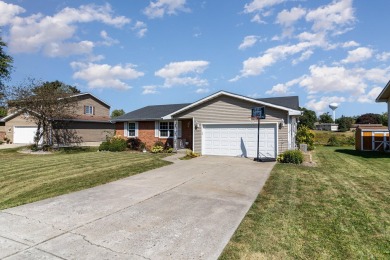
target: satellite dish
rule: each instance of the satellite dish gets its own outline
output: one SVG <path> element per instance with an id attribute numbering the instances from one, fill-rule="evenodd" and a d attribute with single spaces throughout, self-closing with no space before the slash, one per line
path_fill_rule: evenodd
<path id="1" fill-rule="evenodd" d="M 329 106 L 329 108 L 333 110 L 333 122 L 335 122 L 336 117 L 335 110 L 338 108 L 339 104 L 335 103 L 331 103 Z"/>

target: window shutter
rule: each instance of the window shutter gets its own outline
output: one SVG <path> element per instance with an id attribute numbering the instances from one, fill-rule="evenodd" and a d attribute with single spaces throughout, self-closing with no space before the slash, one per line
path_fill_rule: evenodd
<path id="1" fill-rule="evenodd" d="M 84 104 L 84 114 L 86 114 L 86 106 Z"/>
<path id="2" fill-rule="evenodd" d="M 155 137 L 159 137 L 159 121 L 155 121 Z"/>
<path id="3" fill-rule="evenodd" d="M 95 108 L 96 107 L 92 106 L 92 111 L 93 113 L 91 114 L 95 115 Z"/>
<path id="4" fill-rule="evenodd" d="M 138 137 L 138 124 L 139 126 L 138 122 L 135 122 L 135 137 Z"/>
<path id="5" fill-rule="evenodd" d="M 128 122 L 124 122 L 124 137 L 128 137 Z"/>
<path id="6" fill-rule="evenodd" d="M 181 138 L 182 136 L 182 121 L 178 121 L 178 128 L 177 132 L 178 130 L 177 134 L 178 132 L 178 137 Z"/>

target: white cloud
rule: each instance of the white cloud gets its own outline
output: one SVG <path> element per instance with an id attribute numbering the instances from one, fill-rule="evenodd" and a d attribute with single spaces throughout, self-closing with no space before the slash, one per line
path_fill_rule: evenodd
<path id="1" fill-rule="evenodd" d="M 266 22 L 262 20 L 261 16 L 258 14 L 256 14 L 256 16 L 255 14 L 251 20 L 251 22 L 254 22 L 260 24 L 265 24 Z"/>
<path id="2" fill-rule="evenodd" d="M 314 52 L 312 50 L 308 50 L 304 52 L 303 52 L 299 58 L 293 60 L 292 63 L 294 65 L 295 65 L 303 61 L 307 60 L 311 57 Z"/>
<path id="3" fill-rule="evenodd" d="M 146 23 L 145 23 L 141 21 L 137 21 L 133 27 L 132 28 L 133 31 L 136 31 L 137 37 L 142 38 L 143 38 L 148 30 L 147 27 Z"/>
<path id="4" fill-rule="evenodd" d="M 266 8 L 268 8 L 281 3 L 285 1 L 283 0 L 253 0 L 251 3 L 247 4 L 245 4 L 244 8 L 244 12 L 246 13 L 250 13 L 262 11 Z"/>
<path id="5" fill-rule="evenodd" d="M 389 60 L 390 56 L 390 52 L 383 52 L 381 53 L 376 55 L 376 58 L 380 61 L 384 62 L 388 60 Z"/>
<path id="6" fill-rule="evenodd" d="M 376 99 L 383 89 L 383 87 L 373 87 L 368 93 L 363 95 L 359 97 L 358 97 L 357 101 L 361 103 L 374 103 Z"/>
<path id="7" fill-rule="evenodd" d="M 353 63 L 363 61 L 368 59 L 372 57 L 373 53 L 373 50 L 369 48 L 365 47 L 360 47 L 354 50 L 348 51 L 348 55 L 347 58 L 344 59 L 340 62 L 345 63 Z"/>
<path id="8" fill-rule="evenodd" d="M 10 25 L 9 48 L 12 53 L 30 53 L 42 51 L 47 55 L 51 57 L 60 56 L 67 56 L 77 54 L 90 54 L 94 45 L 91 41 L 71 41 L 76 38 L 77 24 L 82 23 L 99 22 L 117 27 L 121 27 L 131 21 L 123 16 L 113 16 L 110 4 L 103 5 L 105 6 L 89 5 L 85 5 L 78 8 L 72 8 L 66 7 L 53 16 L 44 16 L 41 14 L 36 14 L 26 17 L 15 17 Z M 60 49 L 70 49 L 69 55 Z"/>
<path id="9" fill-rule="evenodd" d="M 238 48 L 239 50 L 243 50 L 247 48 L 251 47 L 256 44 L 257 40 L 258 42 L 259 37 L 254 35 L 248 35 L 250 36 L 246 36 L 243 41 L 239 46 Z"/>
<path id="10" fill-rule="evenodd" d="M 13 20 L 18 14 L 26 12 L 25 11 L 25 9 L 17 5 L 11 4 L 6 3 L 2 1 L 0 1 L 0 26 L 4 26 L 8 24 L 12 23 Z"/>
<path id="11" fill-rule="evenodd" d="M 296 21 L 300 19 L 306 14 L 306 10 L 302 8 L 298 7 L 295 7 L 290 10 L 291 11 L 285 10 L 281 11 L 277 16 L 276 21 L 276 23 L 283 25 L 281 26 L 289 27 L 293 25 Z"/>
<path id="12" fill-rule="evenodd" d="M 344 42 L 342 45 L 343 48 L 356 47 L 360 45 L 360 44 L 354 41 L 347 41 L 349 42 Z"/>
<path id="13" fill-rule="evenodd" d="M 72 62 L 71 67 L 76 71 L 73 75 L 73 79 L 79 79 L 87 81 L 89 88 L 95 89 L 104 88 L 125 89 L 129 89 L 131 88 L 124 80 L 136 79 L 143 76 L 145 73 L 135 70 L 135 66 L 131 64 L 124 65 L 120 64 L 113 66 L 106 64 L 87 63 L 77 62 Z"/>
<path id="14" fill-rule="evenodd" d="M 343 97 L 333 96 L 323 96 L 325 97 L 321 97 L 320 100 L 314 99 L 309 100 L 305 107 L 307 107 L 317 112 L 322 112 L 328 108 L 329 104 L 333 103 L 337 103 L 339 104 L 344 102 L 347 100 Z"/>
<path id="15" fill-rule="evenodd" d="M 348 70 L 347 68 L 339 66 L 332 67 L 312 65 L 309 69 L 310 69 L 310 75 L 306 75 L 299 83 L 302 87 L 306 88 L 309 94 L 317 93 L 342 92 L 347 92 L 354 95 L 362 94 L 367 86 L 362 75 L 355 70 Z"/>
<path id="16" fill-rule="evenodd" d="M 106 46 L 111 46 L 115 44 L 119 43 L 119 41 L 110 37 L 107 32 L 103 30 L 103 31 L 100 32 L 100 36 L 102 37 L 104 41 L 100 43 Z"/>
<path id="17" fill-rule="evenodd" d="M 298 84 L 302 79 L 303 77 L 295 79 L 294 79 L 283 84 L 278 84 L 274 86 L 273 86 L 271 90 L 266 91 L 266 94 L 270 94 L 271 95 L 275 94 L 284 95 L 288 93 L 289 93 L 289 89 L 294 85 Z"/>
<path id="18" fill-rule="evenodd" d="M 198 88 L 196 91 L 197 94 L 204 94 L 210 92 L 210 89 L 206 88 Z"/>
<path id="19" fill-rule="evenodd" d="M 186 0 L 157 0 L 154 2 L 150 2 L 149 6 L 145 7 L 144 13 L 147 17 L 151 19 L 158 18 L 162 18 L 165 14 L 172 15 L 177 14 L 177 11 L 188 12 L 191 10 L 185 6 L 186 2 Z"/>
<path id="20" fill-rule="evenodd" d="M 339 34 L 343 32 L 342 28 L 346 26 L 351 25 L 355 20 L 354 14 L 354 10 L 352 6 L 352 0 L 335 0 L 329 4 L 310 11 L 307 13 L 306 18 L 307 21 L 313 22 L 312 30 L 317 31 L 333 31 L 335 30 L 334 34 Z"/>
<path id="21" fill-rule="evenodd" d="M 251 57 L 243 62 L 243 68 L 239 75 L 228 81 L 232 82 L 236 81 L 243 77 L 254 76 L 259 75 L 264 72 L 264 68 L 271 66 L 277 62 L 277 61 L 285 59 L 288 56 L 304 51 L 309 47 L 313 46 L 313 43 L 307 42 L 301 42 L 294 45 L 281 45 L 268 49 L 262 56 L 256 57 Z"/>
<path id="22" fill-rule="evenodd" d="M 158 93 L 157 88 L 157 86 L 153 85 L 147 85 L 149 86 L 145 86 L 141 87 L 143 88 L 143 90 L 142 94 L 145 95 L 152 94 L 156 94 Z"/>
<path id="23" fill-rule="evenodd" d="M 209 62 L 200 60 L 198 61 L 191 61 L 173 62 L 166 65 L 161 69 L 155 72 L 155 75 L 164 78 L 165 81 L 164 84 L 165 87 L 171 87 L 177 85 L 188 85 L 203 86 L 208 85 L 208 81 L 204 79 L 199 78 L 199 74 L 202 74 L 209 64 Z M 196 74 L 193 76 L 185 76 L 188 74 Z"/>

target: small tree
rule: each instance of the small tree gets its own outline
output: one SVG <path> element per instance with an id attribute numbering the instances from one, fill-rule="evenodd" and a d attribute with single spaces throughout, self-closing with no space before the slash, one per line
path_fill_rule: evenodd
<path id="1" fill-rule="evenodd" d="M 76 89 L 58 81 L 41 83 L 41 82 L 29 79 L 26 84 L 13 88 L 11 98 L 12 96 L 12 100 L 8 102 L 10 107 L 15 110 L 22 111 L 27 120 L 34 122 L 37 126 L 36 137 L 35 135 L 34 141 L 37 146 L 42 139 L 43 145 L 52 145 L 54 140 L 58 143 L 76 143 L 81 141 L 81 140 L 73 129 L 69 128 L 69 119 L 73 118 L 75 114 L 77 106 L 77 99 L 71 97 Z"/>
<path id="2" fill-rule="evenodd" d="M 325 112 L 327 113 L 324 113 L 319 116 L 319 120 L 317 120 L 321 123 L 333 123 L 333 121 L 332 116 L 328 113 L 330 112 Z"/>
<path id="3" fill-rule="evenodd" d="M 125 114 L 125 111 L 122 109 L 117 109 L 113 110 L 111 114 L 111 118 L 114 118 Z"/>
<path id="4" fill-rule="evenodd" d="M 300 128 L 299 126 L 296 136 L 296 141 L 299 147 L 300 144 L 307 144 L 308 148 L 308 150 L 313 150 L 314 148 L 314 138 L 315 136 L 313 132 L 306 126 L 301 126 Z"/>
<path id="5" fill-rule="evenodd" d="M 306 126 L 310 129 L 314 129 L 315 127 L 315 125 L 314 125 L 317 120 L 317 117 L 315 112 L 311 110 L 304 108 L 299 109 L 303 112 L 301 116 L 299 118 L 299 122 L 298 127 L 302 126 Z"/>
<path id="6" fill-rule="evenodd" d="M 381 115 L 372 113 L 368 113 L 360 116 L 356 119 L 356 124 L 382 124 L 382 122 Z"/>
<path id="7" fill-rule="evenodd" d="M 338 130 L 343 132 L 348 131 L 349 131 L 352 126 L 354 122 L 355 121 L 353 117 L 349 117 L 341 116 L 340 118 L 336 119 L 336 123 L 338 124 Z"/>
<path id="8" fill-rule="evenodd" d="M 389 124 L 388 119 L 388 112 L 386 112 L 382 114 L 381 117 L 382 125 L 387 126 L 388 126 L 388 122 Z"/>

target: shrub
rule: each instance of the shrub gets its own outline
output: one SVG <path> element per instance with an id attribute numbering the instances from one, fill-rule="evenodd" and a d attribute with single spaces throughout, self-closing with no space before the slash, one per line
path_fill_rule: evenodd
<path id="1" fill-rule="evenodd" d="M 102 142 L 99 147 L 99 151 L 110 151 L 112 152 L 125 151 L 127 147 L 127 141 L 121 137 L 119 136 L 115 136 L 111 138 L 110 138 L 106 141 Z"/>
<path id="2" fill-rule="evenodd" d="M 278 162 L 284 163 L 301 164 L 303 161 L 303 155 L 301 151 L 299 150 L 289 150 L 287 151 L 286 151 L 281 155 L 278 158 Z"/>
<path id="3" fill-rule="evenodd" d="M 160 153 L 164 151 L 164 147 L 159 145 L 154 145 L 151 150 L 152 153 Z"/>
<path id="4" fill-rule="evenodd" d="M 127 147 L 127 143 L 125 139 L 119 138 L 115 138 L 115 137 L 110 140 L 109 151 L 114 152 L 125 151 Z"/>
<path id="5" fill-rule="evenodd" d="M 142 143 L 140 139 L 136 137 L 137 138 L 131 138 L 127 140 L 127 145 L 129 149 L 134 150 L 141 150 L 140 147 L 141 143 Z"/>
<path id="6" fill-rule="evenodd" d="M 301 144 L 307 144 L 308 148 L 308 150 L 313 150 L 314 148 L 314 138 L 315 136 L 313 132 L 306 126 L 303 125 L 299 127 L 296 136 L 296 141 L 298 146 Z"/>
<path id="7" fill-rule="evenodd" d="M 99 147 L 99 151 L 109 151 L 110 142 L 109 141 L 105 141 L 101 143 Z"/>
<path id="8" fill-rule="evenodd" d="M 340 140 L 334 135 L 332 135 L 328 140 L 327 145 L 330 146 L 340 146 L 341 144 Z"/>

